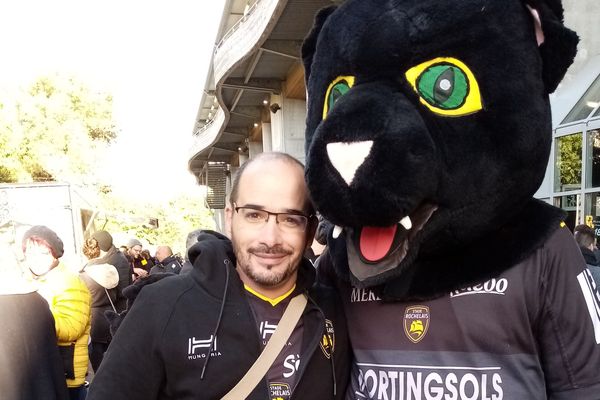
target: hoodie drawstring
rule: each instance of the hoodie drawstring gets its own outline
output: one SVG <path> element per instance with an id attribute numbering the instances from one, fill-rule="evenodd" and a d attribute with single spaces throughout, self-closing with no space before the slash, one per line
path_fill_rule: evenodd
<path id="1" fill-rule="evenodd" d="M 227 291 L 230 273 L 229 268 L 229 260 L 225 258 L 224 262 L 226 271 L 226 278 L 224 290 L 223 294 L 223 298 L 219 314 L 215 328 L 210 340 L 210 344 L 208 350 L 207 356 L 203 366 L 200 378 L 202 380 L 210 358 L 214 343 L 216 339 L 216 335 L 220 325 L 225 305 L 226 301 Z"/>
<path id="2" fill-rule="evenodd" d="M 330 359 L 332 375 L 333 383 L 333 394 L 334 398 L 336 397 L 337 393 L 337 386 L 335 369 L 334 354 L 334 349 L 331 353 Z M 330 343 L 333 343 L 331 336 L 327 332 L 326 334 L 327 336 L 330 341 Z"/>

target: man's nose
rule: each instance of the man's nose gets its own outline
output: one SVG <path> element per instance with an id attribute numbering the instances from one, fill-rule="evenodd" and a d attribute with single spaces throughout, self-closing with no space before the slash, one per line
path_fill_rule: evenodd
<path id="1" fill-rule="evenodd" d="M 278 244 L 281 243 L 282 236 L 275 215 L 269 215 L 267 220 L 264 225 L 261 232 L 261 241 L 268 245 Z"/>

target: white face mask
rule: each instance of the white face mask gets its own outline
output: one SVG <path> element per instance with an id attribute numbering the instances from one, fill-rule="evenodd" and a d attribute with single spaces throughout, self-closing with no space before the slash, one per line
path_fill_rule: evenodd
<path id="1" fill-rule="evenodd" d="M 56 264 L 56 260 L 49 249 L 46 247 L 33 242 L 28 242 L 26 246 L 25 255 L 25 262 L 29 269 L 34 275 L 39 276 L 43 275 L 52 269 Z"/>

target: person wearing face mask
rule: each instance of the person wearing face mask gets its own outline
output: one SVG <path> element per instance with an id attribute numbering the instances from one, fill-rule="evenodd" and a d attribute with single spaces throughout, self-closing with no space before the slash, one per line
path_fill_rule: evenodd
<path id="1" fill-rule="evenodd" d="M 26 265 L 38 287 L 38 291 L 47 302 L 54 318 L 59 350 L 63 360 L 66 382 L 71 400 L 79 400 L 84 399 L 86 395 L 85 378 L 89 361 L 87 345 L 90 333 L 91 321 L 91 296 L 85 284 L 78 276 L 74 274 L 59 260 L 62 256 L 64 251 L 62 241 L 55 232 L 45 226 L 38 225 L 29 229 L 23 236 L 22 245 Z"/>

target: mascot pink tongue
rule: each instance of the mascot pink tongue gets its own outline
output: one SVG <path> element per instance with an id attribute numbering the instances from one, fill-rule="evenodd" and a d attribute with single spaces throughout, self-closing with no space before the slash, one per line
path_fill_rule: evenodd
<path id="1" fill-rule="evenodd" d="M 367 261 L 376 262 L 384 258 L 390 250 L 397 230 L 397 225 L 389 227 L 363 227 L 360 236 L 360 250 L 361 254 Z"/>

